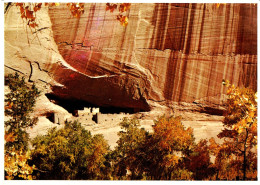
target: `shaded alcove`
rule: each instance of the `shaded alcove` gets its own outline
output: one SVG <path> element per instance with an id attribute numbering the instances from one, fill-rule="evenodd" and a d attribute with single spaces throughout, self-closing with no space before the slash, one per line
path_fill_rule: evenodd
<path id="1" fill-rule="evenodd" d="M 57 96 L 53 94 L 47 93 L 46 96 L 50 101 L 62 107 L 68 111 L 70 113 L 74 115 L 72 116 L 77 116 L 77 111 L 80 110 L 84 110 L 84 108 L 99 108 L 99 112 L 103 113 L 104 114 L 112 114 L 127 113 L 131 114 L 139 112 L 145 112 L 145 111 L 141 109 L 131 108 L 120 107 L 106 106 L 101 106 L 90 103 L 85 101 L 74 99 L 64 99 Z"/>
<path id="2" fill-rule="evenodd" d="M 53 112 L 49 112 L 47 113 L 46 114 L 46 118 L 53 123 L 55 122 L 55 116 Z"/>

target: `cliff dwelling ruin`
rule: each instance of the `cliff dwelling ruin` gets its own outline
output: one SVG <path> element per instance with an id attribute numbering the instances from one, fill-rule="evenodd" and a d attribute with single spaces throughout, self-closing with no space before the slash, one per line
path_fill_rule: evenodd
<path id="1" fill-rule="evenodd" d="M 140 110 L 132 108 L 111 107 L 107 107 L 95 105 L 87 102 L 73 99 L 63 99 L 56 96 L 52 94 L 45 94 L 46 96 L 51 102 L 56 104 L 62 107 L 67 110 L 67 111 L 73 115 L 73 120 L 76 120 L 84 122 L 93 122 L 98 124 L 103 123 L 113 122 L 118 122 L 122 121 L 124 117 L 128 116 L 128 115 L 140 112 Z M 45 115 L 47 119 L 54 123 L 59 124 L 63 123 L 65 121 L 63 117 L 63 116 L 58 113 L 49 113 Z"/>

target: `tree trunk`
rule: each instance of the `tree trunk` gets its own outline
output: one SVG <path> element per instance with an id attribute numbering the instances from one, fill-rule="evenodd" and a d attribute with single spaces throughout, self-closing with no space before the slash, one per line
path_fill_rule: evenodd
<path id="1" fill-rule="evenodd" d="M 247 146 L 246 146 L 248 135 L 248 131 L 246 128 L 246 136 L 244 145 L 243 158 L 243 180 L 246 180 L 246 154 Z"/>
<path id="2" fill-rule="evenodd" d="M 243 164 L 243 180 L 246 180 L 246 147 L 243 155 L 244 157 Z"/>

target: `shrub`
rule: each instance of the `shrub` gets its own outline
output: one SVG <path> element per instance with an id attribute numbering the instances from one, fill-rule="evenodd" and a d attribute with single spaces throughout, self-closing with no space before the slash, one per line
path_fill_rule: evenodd
<path id="1" fill-rule="evenodd" d="M 32 163 L 36 166 L 38 170 L 37 174 L 37 178 L 42 179 L 62 180 L 75 179 L 102 179 L 106 177 L 103 175 L 103 171 L 106 153 L 109 151 L 109 147 L 107 143 L 104 139 L 102 135 L 98 135 L 92 136 L 90 132 L 84 129 L 81 124 L 75 121 L 76 122 L 65 122 L 65 127 L 59 130 L 54 128 L 49 131 L 47 135 L 42 136 L 38 136 L 33 140 Z"/>

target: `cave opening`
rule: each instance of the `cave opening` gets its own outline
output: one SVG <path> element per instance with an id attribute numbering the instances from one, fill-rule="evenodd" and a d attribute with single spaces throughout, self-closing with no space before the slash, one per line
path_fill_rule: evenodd
<path id="1" fill-rule="evenodd" d="M 57 96 L 53 94 L 47 93 L 46 96 L 50 101 L 64 108 L 65 109 L 74 116 L 76 117 L 78 116 L 77 111 L 80 110 L 84 110 L 84 108 L 99 108 L 99 112 L 103 114 L 112 114 L 127 113 L 132 114 L 140 112 L 145 112 L 145 110 L 133 108 L 127 108 L 108 106 L 101 106 L 90 103 L 85 101 L 74 99 L 64 99 Z"/>

